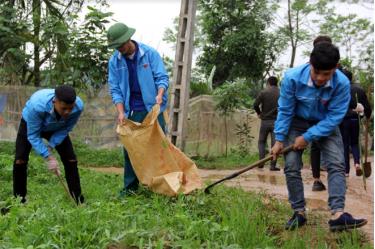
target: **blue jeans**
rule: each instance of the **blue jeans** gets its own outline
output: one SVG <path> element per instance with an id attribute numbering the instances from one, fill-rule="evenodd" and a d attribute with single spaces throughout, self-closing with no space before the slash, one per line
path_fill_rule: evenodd
<path id="1" fill-rule="evenodd" d="M 139 182 L 137 177 L 132 166 L 129 156 L 125 148 L 123 149 L 124 155 L 124 188 L 125 192 L 129 190 L 135 191 L 138 187 Z M 127 118 L 130 120 L 141 123 L 144 120 L 148 113 L 147 111 L 143 111 L 141 112 L 131 112 L 130 116 Z M 159 124 L 164 132 L 165 134 L 165 121 L 163 115 L 163 113 L 159 113 L 158 120 Z"/>
<path id="2" fill-rule="evenodd" d="M 315 142 L 321 151 L 322 155 L 327 167 L 328 177 L 328 192 L 329 196 L 328 201 L 328 205 L 332 213 L 344 210 L 345 202 L 346 185 L 345 172 L 343 145 L 339 128 L 337 127 L 330 136 L 321 138 Z M 299 150 L 297 151 L 292 151 L 285 155 L 285 168 L 284 172 L 286 177 L 288 192 L 288 198 L 292 208 L 296 211 L 305 211 L 305 206 L 304 189 L 301 174 L 301 170 L 303 165 L 302 160 L 302 156 L 303 150 Z M 302 135 L 305 131 L 291 127 L 288 135 L 288 139 L 284 145 L 284 146 L 288 146 L 289 144 L 293 144 L 296 137 Z"/>

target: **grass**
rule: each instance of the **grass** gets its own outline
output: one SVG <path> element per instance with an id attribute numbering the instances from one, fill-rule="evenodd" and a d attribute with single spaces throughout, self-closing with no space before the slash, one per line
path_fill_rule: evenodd
<path id="1" fill-rule="evenodd" d="M 86 202 L 78 208 L 73 205 L 56 177 L 46 171 L 41 158 L 31 154 L 29 165 L 28 192 L 28 201 L 26 205 L 19 204 L 19 200 L 12 198 L 12 171 L 13 153 L 11 148 L 0 145 L 0 207 L 4 211 L 0 218 L 0 248 L 116 248 L 120 249 L 131 248 L 372 248 L 370 244 L 364 242 L 363 234 L 358 231 L 339 233 L 328 233 L 326 223 L 327 217 L 323 217 L 316 213 L 309 215 L 309 225 L 296 231 L 288 232 L 283 229 L 284 224 L 291 214 L 289 205 L 264 193 L 257 194 L 245 192 L 240 189 L 218 186 L 209 196 L 200 191 L 187 196 L 171 198 L 153 193 L 142 187 L 137 194 L 123 199 L 118 199 L 118 193 L 122 186 L 123 177 L 118 175 L 98 173 L 84 168 L 80 169 L 82 187 Z"/>
<path id="2" fill-rule="evenodd" d="M 123 163 L 123 155 L 122 148 L 108 149 L 99 149 L 93 148 L 81 142 L 77 141 L 73 141 L 74 150 L 78 160 L 79 166 L 86 167 L 122 167 Z M 3 153 L 14 156 L 15 146 L 14 142 L 0 141 L 0 153 Z M 34 154 L 33 149 L 31 155 Z"/>
<path id="3" fill-rule="evenodd" d="M 123 155 L 122 148 L 106 149 L 99 149 L 93 148 L 79 141 L 73 141 L 74 149 L 78 159 L 79 165 L 83 167 L 123 167 Z M 192 158 L 198 167 L 204 169 L 234 169 L 247 166 L 259 160 L 258 154 L 252 154 L 242 155 L 238 152 L 230 152 L 226 158 L 225 155 L 209 157 L 196 156 Z M 6 142 L 2 141 L 0 144 L 0 152 L 11 154 L 14 154 L 14 142 Z M 304 152 L 302 159 L 303 159 L 304 165 L 309 165 L 309 151 Z M 278 165 L 284 165 L 284 161 L 282 157 L 278 158 Z"/>

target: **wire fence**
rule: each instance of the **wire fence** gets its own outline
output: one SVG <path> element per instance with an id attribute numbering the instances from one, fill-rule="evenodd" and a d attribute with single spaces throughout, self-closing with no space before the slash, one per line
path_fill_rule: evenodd
<path id="1" fill-rule="evenodd" d="M 226 149 L 226 143 L 231 150 L 246 146 L 249 152 L 256 152 L 257 148 L 257 141 L 260 122 L 256 116 L 247 110 L 237 111 L 227 118 L 227 129 L 225 129 L 225 118 L 220 116 L 215 110 L 215 104 L 211 96 L 203 95 L 189 100 L 189 108 L 188 115 L 186 145 L 185 152 L 190 155 L 210 156 L 224 154 Z M 90 98 L 83 93 L 78 93 L 85 103 L 85 109 L 79 121 L 71 133 L 71 138 L 79 140 L 94 147 L 109 148 L 120 147 L 120 143 L 116 133 L 116 110 L 106 89 L 103 89 L 96 97 Z M 0 86 L 0 94 L 7 94 L 7 101 L 3 115 L 5 120 L 5 125 L 0 126 L 0 140 L 15 141 L 23 107 L 28 99 L 37 89 L 33 87 L 17 86 Z M 247 127 L 248 139 L 243 139 L 243 134 L 239 131 L 240 127 Z"/>

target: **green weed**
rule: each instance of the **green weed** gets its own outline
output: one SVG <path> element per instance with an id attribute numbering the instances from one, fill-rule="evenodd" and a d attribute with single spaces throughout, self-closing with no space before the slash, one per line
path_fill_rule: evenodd
<path id="1" fill-rule="evenodd" d="M 266 248 L 372 248 L 365 241 L 362 233 L 358 231 L 343 233 L 331 233 L 327 231 L 326 217 L 320 217 L 315 214 L 309 214 L 309 221 L 316 221 L 297 231 L 289 232 L 283 231 L 284 224 L 291 214 L 288 204 L 263 193 L 258 194 L 245 192 L 241 189 L 219 186 L 209 195 L 199 191 L 187 196 L 182 195 L 172 198 L 155 194 L 141 187 L 137 194 L 120 199 L 118 194 L 123 182 L 123 177 L 113 174 L 99 173 L 80 167 L 81 183 L 86 202 L 78 207 L 73 206 L 56 177 L 48 172 L 41 159 L 33 154 L 30 156 L 28 186 L 28 201 L 26 205 L 20 204 L 19 199 L 12 198 L 12 176 L 11 165 L 13 161 L 13 154 L 0 148 L 0 210 L 0 248 L 118 248 Z"/>

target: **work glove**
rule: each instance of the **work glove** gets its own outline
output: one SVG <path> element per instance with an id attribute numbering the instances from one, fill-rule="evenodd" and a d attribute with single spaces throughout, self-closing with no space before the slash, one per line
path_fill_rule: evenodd
<path id="1" fill-rule="evenodd" d="M 352 110 L 354 111 L 361 115 L 362 117 L 364 114 L 364 108 L 362 104 L 361 103 L 357 103 L 357 105 L 355 109 Z"/>
<path id="2" fill-rule="evenodd" d="M 47 167 L 50 172 L 55 174 L 60 177 L 61 173 L 58 166 L 58 162 L 54 156 L 49 156 L 47 159 Z"/>

